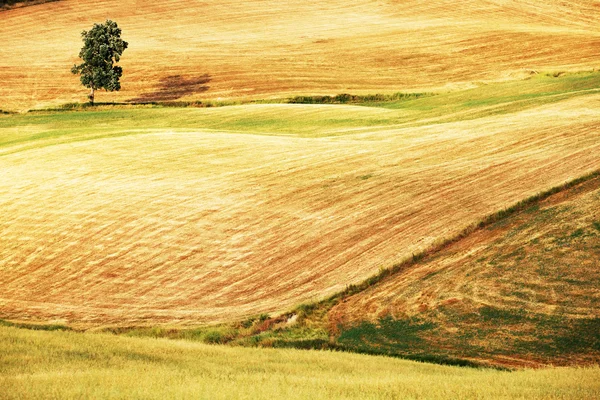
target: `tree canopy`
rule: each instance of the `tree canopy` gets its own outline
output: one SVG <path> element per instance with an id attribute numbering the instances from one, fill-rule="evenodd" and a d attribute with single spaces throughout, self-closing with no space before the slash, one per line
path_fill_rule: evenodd
<path id="1" fill-rule="evenodd" d="M 124 50 L 128 47 L 128 43 L 121 39 L 121 31 L 116 22 L 108 20 L 103 24 L 94 24 L 91 30 L 82 32 L 82 39 L 84 44 L 78 56 L 84 61 L 78 65 L 74 65 L 71 71 L 74 74 L 80 74 L 81 83 L 86 87 L 92 89 L 89 95 L 90 103 L 94 103 L 94 91 L 102 88 L 108 91 L 117 91 L 121 89 L 120 81 L 123 71 L 121 67 L 114 64 L 120 61 L 121 56 Z"/>

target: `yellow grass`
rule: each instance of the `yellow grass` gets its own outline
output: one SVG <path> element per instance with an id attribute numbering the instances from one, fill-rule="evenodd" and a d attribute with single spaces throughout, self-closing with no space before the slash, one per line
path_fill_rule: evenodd
<path id="1" fill-rule="evenodd" d="M 97 94 L 97 101 L 136 101 L 211 98 L 257 98 L 286 96 L 292 94 L 335 94 L 343 92 L 389 92 L 427 87 L 450 87 L 469 85 L 474 81 L 512 79 L 522 76 L 531 70 L 560 70 L 587 69 L 600 66 L 598 21 L 600 12 L 595 1 L 469 0 L 458 3 L 448 0 L 432 2 L 415 1 L 336 0 L 252 1 L 214 0 L 205 1 L 167 0 L 158 2 L 113 0 L 94 2 L 65 0 L 0 12 L 0 109 L 21 110 L 73 101 L 85 101 L 87 92 L 69 71 L 81 47 L 80 32 L 108 18 L 117 21 L 130 45 L 121 60 L 124 71 L 121 93 Z"/>
<path id="2" fill-rule="evenodd" d="M 183 398 L 212 399 L 314 399 L 318 398 L 339 399 L 449 399 L 592 399 L 600 394 L 599 367 L 579 368 L 557 368 L 509 372 L 431 365 L 395 359 L 340 353 L 290 350 L 254 349 L 221 347 L 178 341 L 116 337 L 110 335 L 31 331 L 0 327 L 0 385 L 3 399 L 88 398 L 119 399 L 160 399 Z"/>
<path id="3" fill-rule="evenodd" d="M 33 135 L 25 144 L 16 140 L 3 145 L 0 217 L 2 221 L 0 257 L 0 308 L 2 318 L 58 320 L 85 325 L 149 323 L 190 323 L 228 321 L 259 313 L 283 311 L 305 301 L 322 298 L 361 280 L 458 231 L 487 214 L 597 168 L 600 151 L 597 128 L 600 111 L 600 96 L 589 95 L 506 115 L 412 128 L 394 127 L 393 118 L 404 111 L 335 106 L 268 105 L 174 112 L 144 122 L 146 128 L 126 129 L 135 123 L 135 113 L 121 124 L 87 125 L 86 113 L 56 114 L 55 119 L 76 121 L 70 141 L 52 142 L 53 123 L 36 125 L 37 116 L 7 117 L 6 138 Z M 198 129 L 182 131 L 151 127 L 176 124 L 177 119 L 210 113 L 217 119 L 256 114 L 245 125 L 256 123 L 258 134 L 264 121 L 292 119 L 294 129 L 317 120 L 331 121 L 343 114 L 347 120 L 315 128 L 313 139 L 287 135 L 287 127 L 274 125 L 262 135 Z M 360 122 L 372 118 L 385 120 L 380 127 L 360 128 Z M 23 121 L 10 128 L 11 121 Z"/>

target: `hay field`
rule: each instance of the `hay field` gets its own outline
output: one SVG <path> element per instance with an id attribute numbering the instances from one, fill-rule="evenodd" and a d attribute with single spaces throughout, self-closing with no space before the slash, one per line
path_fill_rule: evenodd
<path id="1" fill-rule="evenodd" d="M 475 81 L 505 80 L 524 76 L 529 70 L 573 70 L 600 67 L 600 30 L 597 23 L 600 17 L 600 8 L 594 0 L 561 1 L 470 0 L 459 3 L 447 0 L 434 2 L 382 0 L 361 0 L 350 3 L 340 0 L 297 0 L 284 2 L 269 0 L 246 2 L 227 0 L 214 1 L 166 0 L 161 2 L 109 0 L 91 3 L 74 0 L 54 2 L 0 12 L 0 109 L 17 111 L 74 101 L 85 101 L 87 92 L 69 71 L 75 62 L 81 45 L 80 32 L 109 18 L 118 22 L 129 45 L 121 62 L 125 72 L 120 93 L 98 93 L 97 101 L 139 101 L 284 97 L 294 94 L 320 94 L 393 92 L 401 90 L 471 85 Z"/>
<path id="2" fill-rule="evenodd" d="M 406 355 L 424 354 L 459 358 L 505 366 L 577 365 L 597 363 L 600 358 L 600 194 L 600 176 L 559 193 L 517 214 L 478 231 L 360 293 L 346 298 L 329 312 L 331 327 L 339 334 L 338 343 Z"/>
<path id="3" fill-rule="evenodd" d="M 399 261 L 489 214 L 535 193 L 597 169 L 600 151 L 597 128 L 600 115 L 600 95 L 592 93 L 582 96 L 574 93 L 554 102 L 529 105 L 525 110 L 462 120 L 404 125 L 404 118 L 412 119 L 436 97 L 416 100 L 410 110 L 347 106 L 272 104 L 204 109 L 129 109 L 8 116 L 0 118 L 1 153 L 0 227 L 0 309 L 2 318 L 55 320 L 83 326 L 110 324 L 182 324 L 229 321 L 260 313 L 283 311 L 302 302 L 320 299 Z M 472 92 L 468 91 L 458 104 L 469 104 Z"/>
<path id="4" fill-rule="evenodd" d="M 511 372 L 432 365 L 390 358 L 328 352 L 218 347 L 189 342 L 117 337 L 110 335 L 30 331 L 0 326 L 0 385 L 3 399 L 61 398 L 148 399 L 192 398 L 205 399 L 270 399 L 275 398 L 298 399 L 328 398 L 335 399 L 445 399 L 450 398 L 473 399 L 592 399 L 600 393 L 600 368 L 559 368 Z"/>

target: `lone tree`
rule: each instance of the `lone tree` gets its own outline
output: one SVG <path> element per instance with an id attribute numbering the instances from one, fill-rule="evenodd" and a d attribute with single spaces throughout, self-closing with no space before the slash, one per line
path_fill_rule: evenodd
<path id="1" fill-rule="evenodd" d="M 121 39 L 121 30 L 114 21 L 108 20 L 103 24 L 95 24 L 91 30 L 82 32 L 82 39 L 84 44 L 78 56 L 84 61 L 79 65 L 74 65 L 71 71 L 74 74 L 80 74 L 81 83 L 86 87 L 91 89 L 89 96 L 90 103 L 94 105 L 94 94 L 95 90 L 103 88 L 108 91 L 119 91 L 121 86 L 119 80 L 122 75 L 122 68 L 113 64 L 119 61 L 124 50 L 128 47 L 128 43 Z"/>

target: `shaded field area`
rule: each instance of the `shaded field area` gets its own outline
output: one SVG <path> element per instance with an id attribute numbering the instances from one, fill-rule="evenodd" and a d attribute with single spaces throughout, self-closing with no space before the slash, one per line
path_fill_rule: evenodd
<path id="1" fill-rule="evenodd" d="M 556 368 L 513 372 L 432 365 L 402 360 L 334 352 L 233 348 L 178 341 L 118 337 L 104 334 L 32 331 L 0 326 L 0 384 L 3 389 L 2 398 L 9 399 L 51 398 L 165 399 L 186 397 L 220 399 L 267 399 L 278 398 L 301 399 L 317 398 L 346 399 L 387 399 L 391 398 L 420 399 L 509 399 L 526 397 L 530 399 L 580 399 L 596 397 L 600 390 L 598 367 L 580 368 Z"/>
<path id="2" fill-rule="evenodd" d="M 386 102 L 376 106 L 309 104 L 260 104 L 201 109 L 104 107 L 94 111 L 39 113 L 0 116 L 1 217 L 0 240 L 0 318 L 49 321 L 85 327 L 108 325 L 181 325 L 237 321 L 256 314 L 285 312 L 301 303 L 323 299 L 455 234 L 487 214 L 598 168 L 600 150 L 597 130 L 600 96 L 593 91 L 599 74 L 589 73 L 555 77 L 541 74 L 522 83 L 531 97 L 523 106 L 519 86 L 507 83 L 397 102 Z M 435 104 L 445 97 L 451 105 L 441 109 Z M 462 113 L 477 109 L 477 116 Z"/>
<path id="3" fill-rule="evenodd" d="M 596 363 L 600 360 L 600 239 L 600 178 L 595 178 L 569 190 L 557 194 L 515 215 L 475 232 L 464 239 L 360 293 L 346 298 L 329 312 L 329 325 L 337 335 L 336 343 L 357 350 L 412 356 L 453 357 L 511 366 L 575 364 Z"/>
<path id="4" fill-rule="evenodd" d="M 535 70 L 570 71 L 600 67 L 598 21 L 600 12 L 594 0 L 562 1 L 523 1 L 467 0 L 457 7 L 455 2 L 446 0 L 432 4 L 419 1 L 363 0 L 350 3 L 340 0 L 297 0 L 284 3 L 272 0 L 250 2 L 169 0 L 158 2 L 109 0 L 94 4 L 73 0 L 61 1 L 2 11 L 0 59 L 0 110 L 18 111 L 85 100 L 87 92 L 70 72 L 81 46 L 80 32 L 109 18 L 117 21 L 130 45 L 122 57 L 123 74 L 121 92 L 97 93 L 97 101 L 159 101 L 213 99 L 258 99 L 318 95 L 392 93 L 409 90 L 432 91 L 437 88 L 471 87 L 473 82 L 511 80 L 526 77 Z M 165 89 L 165 83 L 173 83 L 177 90 Z M 199 83 L 203 76 L 210 76 L 210 82 Z"/>

